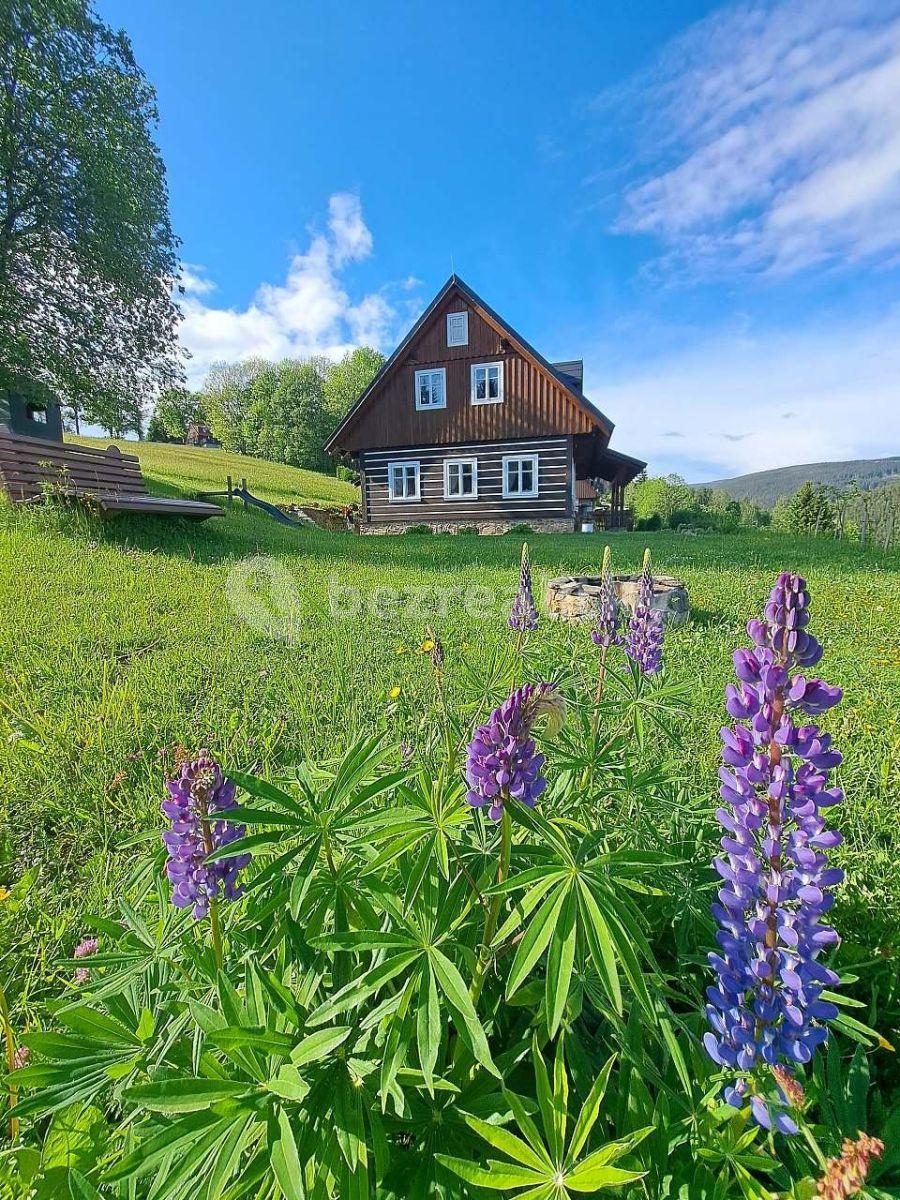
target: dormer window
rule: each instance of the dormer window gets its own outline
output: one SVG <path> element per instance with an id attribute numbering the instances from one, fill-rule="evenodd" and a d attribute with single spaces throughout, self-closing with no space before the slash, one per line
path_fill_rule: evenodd
<path id="1" fill-rule="evenodd" d="M 421 370 L 415 372 L 415 404 L 417 410 L 444 409 L 446 404 L 445 368 Z"/>
<path id="2" fill-rule="evenodd" d="M 464 346 L 468 345 L 468 311 L 447 314 L 447 347 L 453 347 Z"/>
<path id="3" fill-rule="evenodd" d="M 471 369 L 471 404 L 499 403 L 504 399 L 503 378 L 503 362 L 496 363 L 473 365 Z"/>

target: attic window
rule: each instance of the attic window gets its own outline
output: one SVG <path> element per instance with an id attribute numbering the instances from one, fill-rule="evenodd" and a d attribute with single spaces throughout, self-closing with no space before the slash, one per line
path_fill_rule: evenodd
<path id="1" fill-rule="evenodd" d="M 445 368 L 439 368 L 428 370 L 415 371 L 415 401 L 416 409 L 420 410 L 441 409 L 446 407 Z"/>
<path id="2" fill-rule="evenodd" d="M 447 315 L 447 347 L 468 346 L 468 311 L 454 312 Z"/>
<path id="3" fill-rule="evenodd" d="M 503 401 L 503 362 L 473 365 L 471 369 L 471 404 L 499 403 Z"/>

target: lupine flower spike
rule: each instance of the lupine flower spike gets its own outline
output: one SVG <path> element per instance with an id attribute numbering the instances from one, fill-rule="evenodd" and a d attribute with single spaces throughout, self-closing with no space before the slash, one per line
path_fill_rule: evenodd
<path id="1" fill-rule="evenodd" d="M 645 549 L 637 600 L 628 628 L 625 644 L 626 653 L 635 663 L 643 675 L 649 677 L 661 670 L 664 627 L 662 615 L 654 611 L 652 606 L 653 588 L 650 549 Z"/>
<path id="2" fill-rule="evenodd" d="M 841 1156 L 828 1159 L 825 1175 L 817 1182 L 817 1194 L 827 1200 L 846 1200 L 861 1191 L 867 1178 L 872 1157 L 881 1158 L 885 1149 L 884 1143 L 879 1139 L 871 1137 L 865 1133 L 860 1133 L 858 1140 L 844 1139 Z"/>
<path id="3" fill-rule="evenodd" d="M 469 786 L 467 801 L 474 807 L 488 806 L 491 819 L 499 820 L 503 814 L 505 799 L 514 798 L 532 807 L 547 785 L 542 772 L 546 756 L 537 752 L 532 735 L 533 726 L 539 718 L 546 716 L 548 732 L 552 735 L 560 729 L 564 716 L 564 700 L 553 683 L 544 682 L 524 686 L 513 692 L 503 704 L 492 712 L 488 721 L 476 730 L 467 750 L 466 778 Z"/>
<path id="4" fill-rule="evenodd" d="M 237 899 L 243 889 L 237 882 L 237 874 L 251 860 L 248 853 L 207 863 L 208 855 L 243 837 L 245 826 L 230 823 L 219 815 L 235 807 L 235 784 L 223 776 L 221 768 L 207 750 L 199 750 L 197 759 L 183 764 L 177 777 L 166 784 L 169 795 L 160 808 L 172 825 L 162 836 L 168 855 L 166 871 L 173 888 L 172 903 L 179 908 L 192 907 L 194 917 L 199 920 L 208 916 L 211 901 L 221 896 L 229 900 Z"/>
<path id="5" fill-rule="evenodd" d="M 709 954 L 718 982 L 707 990 L 710 1029 L 703 1042 L 712 1060 L 737 1074 L 725 1090 L 725 1099 L 737 1109 L 748 1105 L 757 1124 L 786 1133 L 797 1133 L 797 1125 L 785 1109 L 797 1106 L 800 1094 L 793 1074 L 827 1038 L 826 1022 L 839 1012 L 821 993 L 838 982 L 838 975 L 818 961 L 822 952 L 840 939 L 822 919 L 834 902 L 829 889 L 843 879 L 841 870 L 827 867 L 826 852 L 841 842 L 840 833 L 826 829 L 821 811 L 842 801 L 841 789 L 828 786 L 828 772 L 842 760 L 827 734 L 801 720 L 824 712 L 841 700 L 841 691 L 802 673 L 820 660 L 823 649 L 807 629 L 810 597 L 803 578 L 783 572 L 772 591 L 763 618 L 747 624 L 754 649 L 738 649 L 733 656 L 739 685 L 728 685 L 726 708 L 737 724 L 722 729 L 724 767 L 720 768 L 722 807 L 716 813 L 723 830 L 722 853 L 713 863 L 723 882 L 711 911 L 718 922 L 719 953 Z M 766 1094 L 774 1074 L 776 1085 L 774 1097 Z"/>
<path id="6" fill-rule="evenodd" d="M 527 542 L 522 547 L 519 587 L 508 622 L 508 627 L 518 633 L 517 644 L 521 644 L 522 636 L 527 632 L 532 632 L 537 628 L 538 614 L 533 595 L 533 590 Z"/>
<path id="7" fill-rule="evenodd" d="M 603 648 L 619 645 L 623 642 L 619 632 L 619 603 L 611 571 L 611 559 L 610 548 L 606 545 L 603 555 L 601 573 L 601 588 L 599 606 L 595 626 L 591 633 L 591 638 L 596 645 Z"/>

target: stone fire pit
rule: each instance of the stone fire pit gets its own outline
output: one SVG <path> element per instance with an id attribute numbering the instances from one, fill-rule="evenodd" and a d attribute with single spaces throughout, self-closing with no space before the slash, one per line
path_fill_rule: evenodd
<path id="1" fill-rule="evenodd" d="M 600 576 L 565 576 L 551 580 L 547 587 L 547 607 L 551 618 L 573 622 L 594 619 L 599 608 L 601 581 Z M 668 624 L 677 625 L 687 621 L 690 614 L 687 590 L 683 581 L 667 576 L 655 576 L 653 580 L 653 610 L 662 614 Z M 633 610 L 637 599 L 640 574 L 614 576 L 616 592 L 620 602 L 629 612 Z"/>

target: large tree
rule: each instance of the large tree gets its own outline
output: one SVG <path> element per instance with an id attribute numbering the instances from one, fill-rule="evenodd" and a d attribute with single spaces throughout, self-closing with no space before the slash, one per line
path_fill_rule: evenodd
<path id="1" fill-rule="evenodd" d="M 326 406 L 335 428 L 369 385 L 384 364 L 386 358 L 379 351 L 364 346 L 346 354 L 340 361 L 331 365 L 327 371 L 324 383 Z"/>
<path id="2" fill-rule="evenodd" d="M 152 441 L 173 442 L 184 442 L 191 424 L 207 423 L 199 395 L 181 387 L 173 387 L 165 390 L 158 399 L 146 432 L 147 439 Z"/>
<path id="3" fill-rule="evenodd" d="M 177 242 L 170 224 L 164 166 L 152 136 L 157 120 L 154 91 L 135 62 L 127 36 L 104 25 L 85 0 L 4 0 L 0 5 L 0 386 L 13 387 L 20 381 L 40 381 L 87 418 L 110 427 L 110 397 L 122 397 L 122 427 L 132 424 L 131 410 L 181 375 L 176 340 L 179 311 L 170 294 L 178 271 Z"/>
<path id="4" fill-rule="evenodd" d="M 264 458 L 310 469 L 321 470 L 328 464 L 323 445 L 331 429 L 331 422 L 326 410 L 323 381 L 324 361 L 313 359 L 307 361 L 286 359 L 260 373 L 249 386 L 250 401 L 249 424 L 255 431 L 254 452 Z"/>

